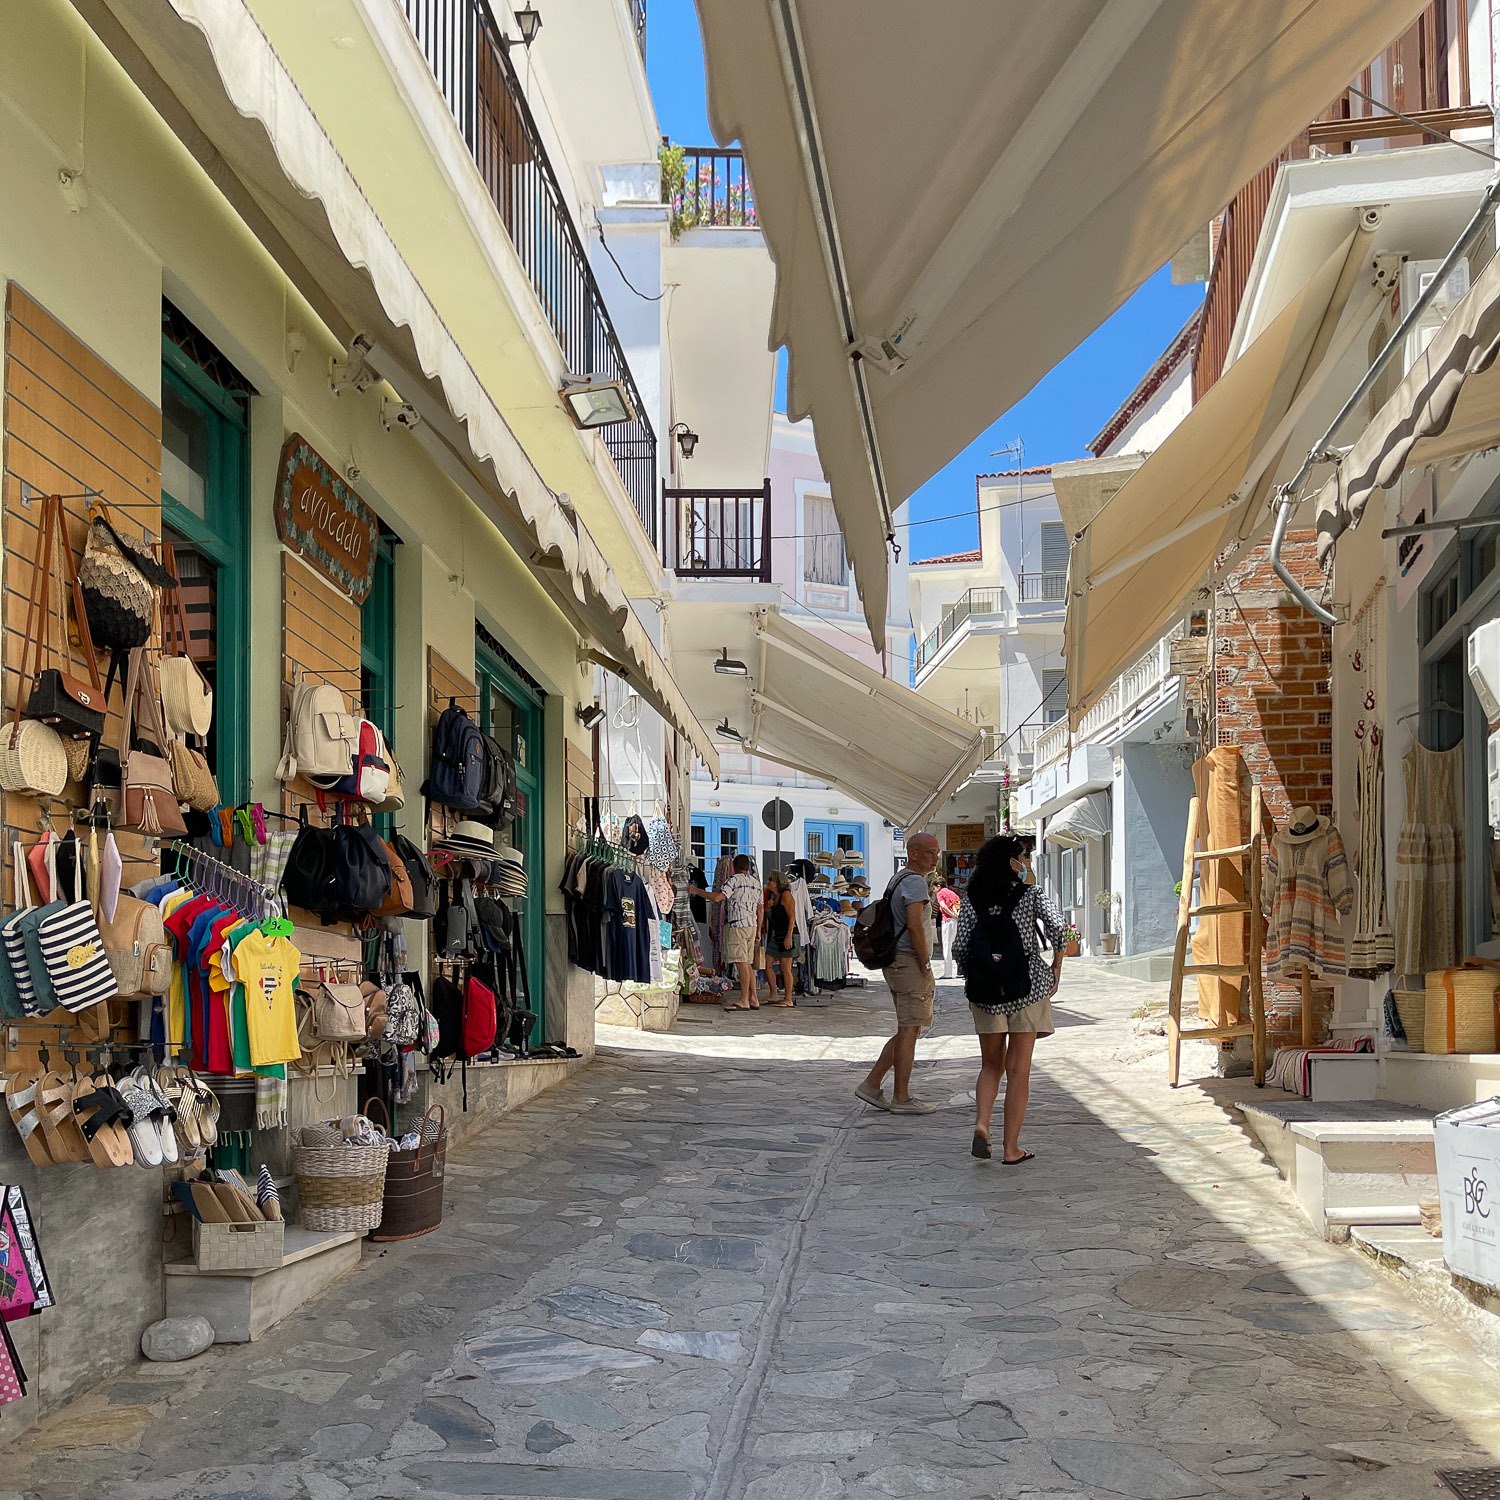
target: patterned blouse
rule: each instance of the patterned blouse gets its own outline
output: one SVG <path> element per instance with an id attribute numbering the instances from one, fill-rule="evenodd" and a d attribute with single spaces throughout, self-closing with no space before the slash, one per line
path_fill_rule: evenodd
<path id="1" fill-rule="evenodd" d="M 972 1002 L 988 1013 L 1014 1013 L 1050 996 L 1054 989 L 1050 964 L 1043 963 L 1038 926 L 1045 930 L 1049 946 L 1055 951 L 1063 940 L 1065 925 L 1053 902 L 1036 886 L 1026 886 L 1014 909 L 1013 916 L 1028 963 L 1031 981 L 1029 992 L 1025 1000 L 1008 1004 Z M 978 927 L 977 912 L 966 894 L 960 909 L 953 945 L 953 953 L 963 973 L 969 945 Z M 989 909 L 992 916 L 1001 914 L 998 906 Z"/>

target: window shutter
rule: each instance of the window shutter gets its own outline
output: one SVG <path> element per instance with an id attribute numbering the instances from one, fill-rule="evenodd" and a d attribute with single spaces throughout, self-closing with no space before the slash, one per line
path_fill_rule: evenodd
<path id="1" fill-rule="evenodd" d="M 1067 571 L 1069 552 L 1068 540 L 1065 526 L 1060 522 L 1046 522 L 1041 525 L 1042 572 L 1046 573 L 1063 574 Z"/>
<path id="2" fill-rule="evenodd" d="M 803 517 L 803 574 L 805 582 L 842 587 L 848 584 L 848 571 L 843 537 L 831 497 L 809 495 L 804 498 Z"/>
<path id="3" fill-rule="evenodd" d="M 1046 724 L 1051 724 L 1065 715 L 1067 710 L 1066 679 L 1066 669 L 1043 669 L 1042 686 L 1043 696 L 1041 706 L 1042 721 Z"/>

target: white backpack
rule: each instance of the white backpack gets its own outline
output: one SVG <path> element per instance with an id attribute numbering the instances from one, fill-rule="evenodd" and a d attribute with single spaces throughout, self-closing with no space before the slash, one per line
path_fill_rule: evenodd
<path id="1" fill-rule="evenodd" d="M 337 778 L 349 775 L 359 746 L 360 717 L 350 713 L 344 694 L 335 686 L 321 681 L 310 681 L 300 666 L 294 670 L 290 709 L 283 755 L 277 769 L 277 777 L 287 783 L 300 776 L 310 778 Z"/>

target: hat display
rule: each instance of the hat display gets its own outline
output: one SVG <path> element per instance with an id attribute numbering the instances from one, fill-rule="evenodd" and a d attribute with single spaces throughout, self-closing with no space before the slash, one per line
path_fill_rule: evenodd
<path id="1" fill-rule="evenodd" d="M 492 827 L 476 821 L 463 820 L 434 843 L 434 848 L 462 854 L 468 854 L 491 858 L 496 857 L 495 833 Z"/>
<path id="2" fill-rule="evenodd" d="M 503 896 L 520 897 L 526 895 L 526 879 L 522 854 L 513 845 L 501 844 L 495 849 L 495 861 L 491 868 L 488 885 Z"/>
<path id="3" fill-rule="evenodd" d="M 840 876 L 832 882 L 832 890 L 841 894 L 846 892 L 850 889 L 849 884 L 844 877 Z"/>
<path id="4" fill-rule="evenodd" d="M 1284 835 L 1290 842 L 1297 843 L 1308 841 L 1326 830 L 1327 824 L 1309 804 L 1294 808 Z"/>

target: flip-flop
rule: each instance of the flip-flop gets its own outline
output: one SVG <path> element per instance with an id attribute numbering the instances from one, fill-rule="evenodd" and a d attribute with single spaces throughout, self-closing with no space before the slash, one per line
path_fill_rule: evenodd
<path id="1" fill-rule="evenodd" d="M 1018 1165 L 1030 1160 L 1035 1159 L 1035 1154 L 1029 1151 L 1023 1151 L 1019 1157 L 1012 1160 L 1007 1160 L 1001 1157 L 1001 1164 L 1008 1167 Z"/>
<path id="2" fill-rule="evenodd" d="M 184 1070 L 170 1066 L 163 1066 L 157 1070 L 155 1081 L 157 1089 L 164 1094 L 175 1113 L 175 1131 L 183 1155 L 190 1156 L 201 1150 L 203 1146 L 195 1107 L 196 1097 L 187 1085 Z"/>
<path id="3" fill-rule="evenodd" d="M 218 1124 L 220 1116 L 220 1102 L 216 1094 L 194 1074 L 190 1074 L 191 1083 L 197 1095 L 196 1112 L 200 1135 L 204 1149 L 212 1147 L 218 1139 Z"/>
<path id="4" fill-rule="evenodd" d="M 154 1102 L 153 1116 L 158 1132 L 163 1162 L 168 1165 L 176 1164 L 181 1158 L 176 1127 L 178 1111 L 160 1085 L 145 1068 L 141 1066 L 131 1076 Z"/>
<path id="5" fill-rule="evenodd" d="M 130 1111 L 113 1088 L 102 1088 L 91 1078 L 81 1078 L 72 1085 L 72 1107 L 91 1158 L 98 1168 L 107 1169 L 128 1165 L 134 1160 L 127 1136 L 123 1149 L 113 1127 L 123 1118 L 130 1119 Z"/>
<path id="6" fill-rule="evenodd" d="M 992 1158 L 992 1149 L 989 1137 L 975 1130 L 971 1144 L 971 1154 L 975 1159 L 988 1160 Z"/>
<path id="7" fill-rule="evenodd" d="M 4 1084 L 6 1106 L 31 1161 L 38 1166 L 48 1166 L 56 1164 L 48 1148 L 40 1114 L 36 1106 L 38 1095 L 37 1072 L 33 1069 L 23 1069 L 9 1076 Z"/>

